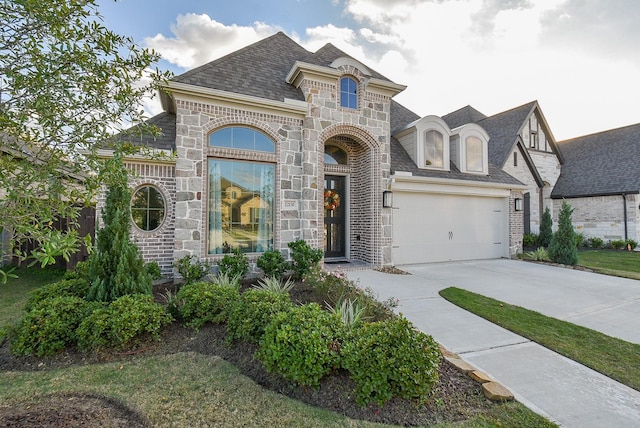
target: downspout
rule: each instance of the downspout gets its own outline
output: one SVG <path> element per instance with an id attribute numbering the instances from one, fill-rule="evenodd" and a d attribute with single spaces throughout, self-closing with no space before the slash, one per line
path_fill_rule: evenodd
<path id="1" fill-rule="evenodd" d="M 628 234 L 627 207 L 627 203 L 626 194 L 624 193 L 622 194 L 623 200 L 623 215 L 624 223 L 625 237 L 625 241 L 629 240 L 628 239 Z"/>

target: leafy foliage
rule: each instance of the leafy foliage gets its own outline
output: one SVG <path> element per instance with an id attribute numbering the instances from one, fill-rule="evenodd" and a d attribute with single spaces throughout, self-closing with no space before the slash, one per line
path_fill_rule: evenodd
<path id="1" fill-rule="evenodd" d="M 97 232 L 96 247 L 90 258 L 89 274 L 91 285 L 87 296 L 87 300 L 110 302 L 122 296 L 129 294 L 151 294 L 151 277 L 147 272 L 137 247 L 130 239 L 131 217 L 130 204 L 131 192 L 128 186 L 127 172 L 124 166 L 121 153 L 117 153 L 107 162 L 110 168 L 109 187 L 106 198 L 106 202 L 102 216 L 105 226 Z"/>
<path id="2" fill-rule="evenodd" d="M 292 265 L 291 265 L 296 277 L 300 279 L 312 271 L 312 269 L 316 267 L 323 258 L 324 254 L 322 249 L 313 249 L 305 240 L 296 240 L 287 244 L 291 251 Z"/>
<path id="3" fill-rule="evenodd" d="M 241 252 L 240 248 L 235 248 L 232 254 L 226 254 L 218 263 L 221 273 L 229 275 L 231 277 L 236 277 L 242 280 L 246 275 L 249 269 L 249 263 L 247 258 L 245 254 Z"/>
<path id="4" fill-rule="evenodd" d="M 202 262 L 195 256 L 187 255 L 174 262 L 174 265 L 186 284 L 190 284 L 200 280 L 208 274 L 210 269 L 210 264 L 206 261 Z"/>
<path id="5" fill-rule="evenodd" d="M 633 250 L 637 247 L 638 243 L 638 242 L 632 239 L 627 239 L 625 242 L 626 246 L 632 250 Z"/>
<path id="6" fill-rule="evenodd" d="M 575 238 L 575 234 L 571 220 L 571 215 L 573 211 L 572 207 L 564 201 L 559 214 L 558 230 L 555 233 L 548 249 L 549 255 L 552 261 L 563 264 L 574 265 L 578 263 L 578 257 Z"/>
<path id="7" fill-rule="evenodd" d="M 95 310 L 80 323 L 77 330 L 77 338 L 79 347 L 83 349 L 121 348 L 132 343 L 134 339 L 150 335 L 157 339 L 161 328 L 172 321 L 172 317 L 168 314 L 163 306 L 154 302 L 152 296 L 138 294 L 136 295 L 125 295 L 112 302 L 106 307 Z"/>
<path id="8" fill-rule="evenodd" d="M 356 300 L 352 300 L 349 298 L 345 298 L 341 297 L 338 301 L 335 306 L 331 306 L 330 304 L 326 303 L 330 312 L 338 315 L 346 328 L 352 328 L 358 325 L 363 318 L 364 310 L 365 308 Z"/>
<path id="9" fill-rule="evenodd" d="M 538 245 L 547 248 L 550 244 L 553 236 L 552 227 L 552 219 L 549 207 L 546 207 L 542 216 L 540 227 L 540 232 L 538 238 Z"/>
<path id="10" fill-rule="evenodd" d="M 602 239 L 598 237 L 590 237 L 588 240 L 591 248 L 598 249 L 603 247 L 604 243 L 603 239 Z"/>
<path id="11" fill-rule="evenodd" d="M 339 364 L 339 352 L 344 333 L 341 321 L 337 315 L 323 311 L 319 305 L 313 303 L 295 307 L 285 312 L 278 313 L 266 328 L 256 355 L 263 363 L 267 370 L 278 373 L 287 379 L 301 385 L 316 386 L 323 377 Z"/>
<path id="12" fill-rule="evenodd" d="M 525 253 L 527 257 L 533 260 L 540 261 L 549 261 L 551 260 L 546 249 L 543 247 L 539 247 L 535 250 L 530 252 Z"/>
<path id="13" fill-rule="evenodd" d="M 248 290 L 240 295 L 239 299 L 230 311 L 228 319 L 228 338 L 230 341 L 237 340 L 245 340 L 253 342 L 258 342 L 264 333 L 266 327 L 272 320 L 275 315 L 290 309 L 293 305 L 288 294 L 255 289 L 253 290 Z"/>
<path id="14" fill-rule="evenodd" d="M 162 272 L 160 267 L 157 261 L 150 261 L 152 262 L 145 263 L 144 267 L 146 272 L 151 276 L 152 280 L 157 280 L 162 278 Z"/>
<path id="15" fill-rule="evenodd" d="M 258 281 L 258 284 L 254 285 L 253 287 L 261 290 L 270 291 L 275 293 L 279 293 L 283 294 L 287 293 L 292 289 L 295 284 L 295 282 L 290 279 L 288 279 L 284 282 L 280 279 L 276 277 L 268 277 Z"/>
<path id="16" fill-rule="evenodd" d="M 75 343 L 76 339 L 75 331 L 84 318 L 94 310 L 100 307 L 102 303 L 94 302 L 88 302 L 80 297 L 70 296 L 59 296 L 41 301 L 30 310 L 16 328 L 15 335 L 11 343 L 11 351 L 16 355 L 32 355 L 41 356 L 50 355 L 63 349 L 69 344 Z"/>
<path id="17" fill-rule="evenodd" d="M 539 239 L 538 234 L 528 233 L 523 235 L 523 247 L 534 247 L 538 245 Z"/>
<path id="18" fill-rule="evenodd" d="M 43 265 L 53 262 L 56 256 L 67 257 L 80 247 L 82 240 L 75 229 L 81 208 L 89 205 L 100 185 L 100 176 L 87 175 L 85 171 L 100 171 L 96 151 L 125 123 L 137 123 L 142 121 L 140 102 L 143 96 L 155 93 L 159 83 L 170 75 L 148 71 L 160 57 L 151 51 L 139 48 L 131 38 L 121 36 L 103 27 L 96 0 L 30 0 L 26 1 L 3 1 L 0 10 L 0 127 L 2 131 L 3 154 L 0 158 L 0 188 L 6 191 L 0 198 L 0 223 L 13 233 L 10 239 L 18 245 L 30 238 L 39 245 L 32 254 L 21 253 L 20 257 L 33 257 Z M 56 230 L 55 221 L 63 217 L 71 227 L 63 232 Z M 143 127 L 145 132 L 153 132 L 149 127 Z M 144 77 L 148 83 L 140 81 Z"/>
<path id="19" fill-rule="evenodd" d="M 26 303 L 25 304 L 25 311 L 30 311 L 40 304 L 42 301 L 61 296 L 69 296 L 81 298 L 84 298 L 89 288 L 89 285 L 86 279 L 65 279 L 45 285 L 30 292 Z"/>
<path id="20" fill-rule="evenodd" d="M 172 303 L 175 307 L 181 318 L 185 321 L 187 326 L 191 327 L 197 330 L 207 322 L 219 323 L 223 323 L 227 321 L 229 311 L 239 298 L 239 291 L 237 287 L 232 287 L 205 282 L 196 282 L 191 284 L 183 286 L 176 295 L 176 297 Z"/>
<path id="21" fill-rule="evenodd" d="M 611 247 L 616 250 L 620 250 L 621 249 L 626 248 L 626 242 L 623 240 L 612 240 L 610 243 Z"/>
<path id="22" fill-rule="evenodd" d="M 349 340 L 344 343 L 342 349 L 342 363 L 356 383 L 356 400 L 362 406 L 373 400 L 380 405 L 395 397 L 419 400 L 426 400 L 433 386 L 438 381 L 438 368 L 440 361 L 440 352 L 437 344 L 432 338 L 415 329 L 411 323 L 401 316 L 384 321 L 361 324 Z"/>
<path id="23" fill-rule="evenodd" d="M 263 270 L 265 276 L 270 277 L 282 278 L 285 272 L 289 269 L 289 265 L 280 251 L 270 250 L 261 254 L 256 263 L 259 268 Z"/>

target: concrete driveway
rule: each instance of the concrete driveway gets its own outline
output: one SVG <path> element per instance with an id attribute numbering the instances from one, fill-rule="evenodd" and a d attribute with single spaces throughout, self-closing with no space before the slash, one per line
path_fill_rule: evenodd
<path id="1" fill-rule="evenodd" d="M 401 266 L 412 275 L 391 275 L 369 270 L 347 272 L 350 279 L 359 281 L 361 286 L 370 287 L 383 299 L 394 297 L 401 299 L 397 309 L 418 327 L 446 347 L 508 387 L 519 401 L 536 411 L 567 427 L 640 427 L 640 393 L 461 309 L 441 298 L 437 293 L 443 288 L 454 286 L 588 327 L 631 342 L 640 343 L 640 281 L 630 280 L 514 260 L 495 260 L 459 262 Z M 640 370 L 640 364 L 630 370 Z"/>

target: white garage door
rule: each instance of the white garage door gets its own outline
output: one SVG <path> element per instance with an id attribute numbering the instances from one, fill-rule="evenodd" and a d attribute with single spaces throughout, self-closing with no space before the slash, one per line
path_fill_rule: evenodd
<path id="1" fill-rule="evenodd" d="M 393 261 L 396 265 L 430 262 L 498 258 L 508 256 L 508 221 L 507 212 L 508 202 L 507 198 L 400 192 L 394 193 L 393 227 Z"/>

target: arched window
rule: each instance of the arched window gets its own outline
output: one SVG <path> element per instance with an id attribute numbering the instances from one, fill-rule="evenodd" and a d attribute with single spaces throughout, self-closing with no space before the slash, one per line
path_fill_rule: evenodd
<path id="1" fill-rule="evenodd" d="M 338 165 L 346 165 L 348 162 L 347 153 L 339 147 L 331 145 L 325 145 L 324 161 L 325 165 L 329 164 Z"/>
<path id="2" fill-rule="evenodd" d="M 342 77 L 340 80 L 340 106 L 353 109 L 357 109 L 358 105 L 357 86 L 357 82 L 353 78 L 349 77 Z"/>
<path id="3" fill-rule="evenodd" d="M 444 141 L 442 133 L 435 130 L 428 130 L 425 134 L 425 165 L 434 168 L 444 168 Z"/>
<path id="4" fill-rule="evenodd" d="M 207 209 L 208 223 L 207 254 L 227 253 L 238 249 L 245 253 L 258 253 L 273 249 L 274 237 L 276 165 L 273 163 L 252 161 L 252 156 L 244 151 L 275 152 L 275 144 L 266 134 L 248 127 L 232 126 L 218 130 L 209 136 L 210 146 L 238 149 L 237 159 L 209 157 L 208 162 L 208 205 Z"/>
<path id="5" fill-rule="evenodd" d="M 159 228 L 163 223 L 165 216 L 165 201 L 161 192 L 155 187 L 151 185 L 144 185 L 136 190 L 132 197 L 131 208 L 131 214 L 135 225 L 140 229 L 144 231 L 153 231 Z"/>
<path id="6" fill-rule="evenodd" d="M 266 152 L 275 152 L 275 145 L 271 139 L 261 132 L 254 129 L 242 126 L 231 126 L 219 130 L 209 135 L 209 144 L 214 147 L 232 148 L 235 149 Z"/>
<path id="7" fill-rule="evenodd" d="M 483 150 L 483 143 L 481 139 L 475 136 L 470 136 L 466 138 L 466 167 L 467 171 L 478 172 L 483 172 L 484 167 Z"/>

